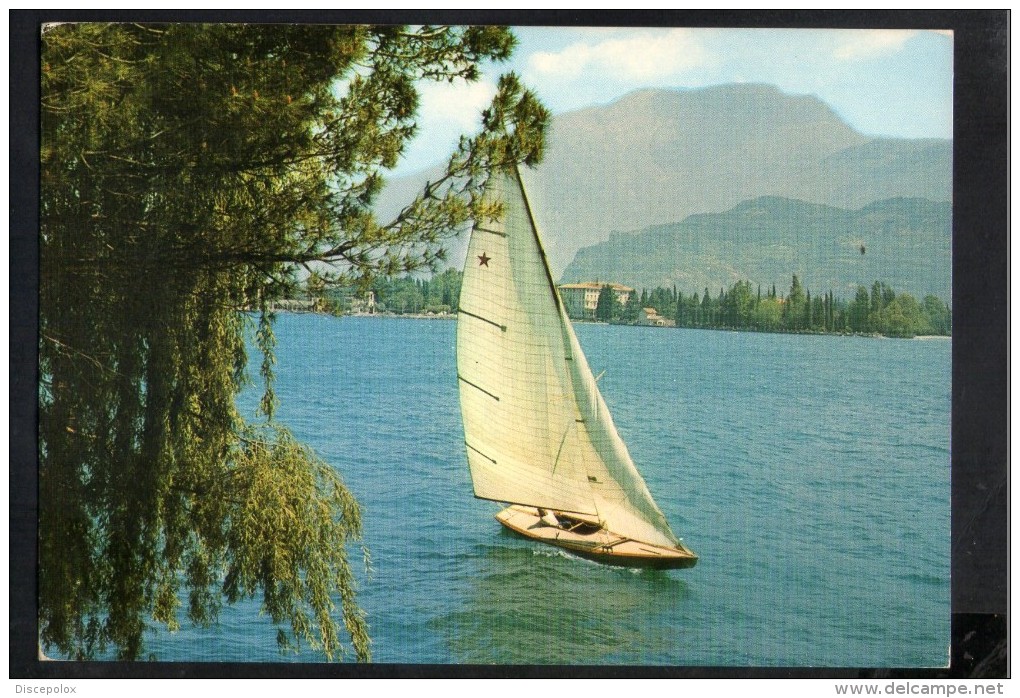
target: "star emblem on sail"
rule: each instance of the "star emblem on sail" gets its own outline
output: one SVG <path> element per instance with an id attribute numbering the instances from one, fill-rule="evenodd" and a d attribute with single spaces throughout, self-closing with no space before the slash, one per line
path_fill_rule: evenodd
<path id="1" fill-rule="evenodd" d="M 478 255 L 479 262 L 479 266 L 483 266 L 488 267 L 488 263 L 492 258 L 487 256 L 487 253 L 483 251 L 482 255 Z"/>

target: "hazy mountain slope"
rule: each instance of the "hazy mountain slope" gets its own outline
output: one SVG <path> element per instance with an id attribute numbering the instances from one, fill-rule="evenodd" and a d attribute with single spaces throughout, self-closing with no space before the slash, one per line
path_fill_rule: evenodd
<path id="1" fill-rule="evenodd" d="M 614 234 L 604 243 L 581 249 L 563 274 L 563 281 L 602 280 L 619 282 L 638 288 L 673 287 L 686 293 L 708 289 L 714 294 L 738 280 L 749 280 L 767 291 L 774 283 L 781 294 L 789 290 L 792 274 L 797 274 L 808 288 L 817 293 L 832 291 L 841 296 L 852 296 L 858 284 L 869 285 L 879 279 L 898 291 L 907 291 L 919 299 L 930 292 L 947 301 L 951 298 L 951 204 L 920 199 L 895 199 L 874 203 L 855 211 L 776 197 L 765 197 L 742 203 L 724 213 L 692 215 L 680 223 L 650 227 L 636 234 Z"/>
<path id="2" fill-rule="evenodd" d="M 771 195 L 848 208 L 858 208 L 879 199 L 907 196 L 949 201 L 951 194 L 951 141 L 927 140 L 873 139 L 851 129 L 829 106 L 813 96 L 788 95 L 769 85 L 722 85 L 694 90 L 641 90 L 607 105 L 557 115 L 551 124 L 546 158 L 536 170 L 523 173 L 555 275 L 565 268 L 579 248 L 605 240 L 612 231 L 637 230 L 650 225 L 680 221 L 692 214 L 724 211 L 745 200 Z M 394 182 L 385 193 L 383 207 L 395 208 L 398 191 L 405 197 L 410 185 L 406 180 Z M 454 250 L 450 260 L 463 258 L 462 247 Z"/>

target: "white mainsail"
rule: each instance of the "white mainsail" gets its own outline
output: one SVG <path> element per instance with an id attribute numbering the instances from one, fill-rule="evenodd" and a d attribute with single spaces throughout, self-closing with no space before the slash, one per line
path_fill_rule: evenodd
<path id="1" fill-rule="evenodd" d="M 476 223 L 469 244 L 460 298 L 457 338 L 458 375 L 468 460 L 476 497 L 597 516 L 605 527 L 621 535 L 654 544 L 672 546 L 678 542 L 633 463 L 604 402 L 555 288 L 518 172 L 491 175 L 485 197 L 503 204 L 500 220 Z"/>

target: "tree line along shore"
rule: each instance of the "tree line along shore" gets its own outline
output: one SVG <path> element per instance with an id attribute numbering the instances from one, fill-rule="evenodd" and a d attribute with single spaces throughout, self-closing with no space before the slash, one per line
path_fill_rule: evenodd
<path id="1" fill-rule="evenodd" d="M 686 293 L 674 287 L 631 293 L 624 304 L 608 284 L 602 287 L 593 316 L 587 319 L 616 324 L 642 324 L 642 310 L 651 309 L 671 327 L 790 333 L 877 335 L 892 337 L 952 336 L 952 309 L 935 295 L 927 295 L 919 301 L 909 293 L 896 291 L 884 282 L 876 281 L 870 286 L 859 285 L 852 300 L 838 297 L 830 290 L 819 295 L 804 287 L 797 275 L 792 275 L 792 283 L 786 295 L 778 293 L 774 284 L 766 290 L 747 281 L 739 281 L 714 293 L 707 288 L 700 292 Z M 426 279 L 406 277 L 376 279 L 369 287 L 361 290 L 328 288 L 313 276 L 305 284 L 307 299 L 311 304 L 307 309 L 339 315 L 373 313 L 419 316 L 441 316 L 455 313 L 462 273 L 452 268 Z"/>

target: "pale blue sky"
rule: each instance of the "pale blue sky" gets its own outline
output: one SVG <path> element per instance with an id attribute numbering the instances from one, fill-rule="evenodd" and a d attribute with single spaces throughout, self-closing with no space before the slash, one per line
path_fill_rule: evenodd
<path id="1" fill-rule="evenodd" d="M 422 85 L 421 130 L 396 174 L 404 174 L 443 161 L 454 146 L 458 134 L 477 131 L 480 111 L 490 101 L 499 74 L 508 70 L 516 71 L 555 114 L 612 101 L 634 90 L 649 87 L 682 89 L 737 82 L 770 83 L 791 94 L 813 94 L 828 103 L 851 126 L 868 135 L 910 138 L 952 138 L 953 39 L 950 32 L 897 30 L 734 29 L 522 27 L 514 29 L 520 44 L 509 63 L 489 66 L 482 80 L 474 84 Z"/>

